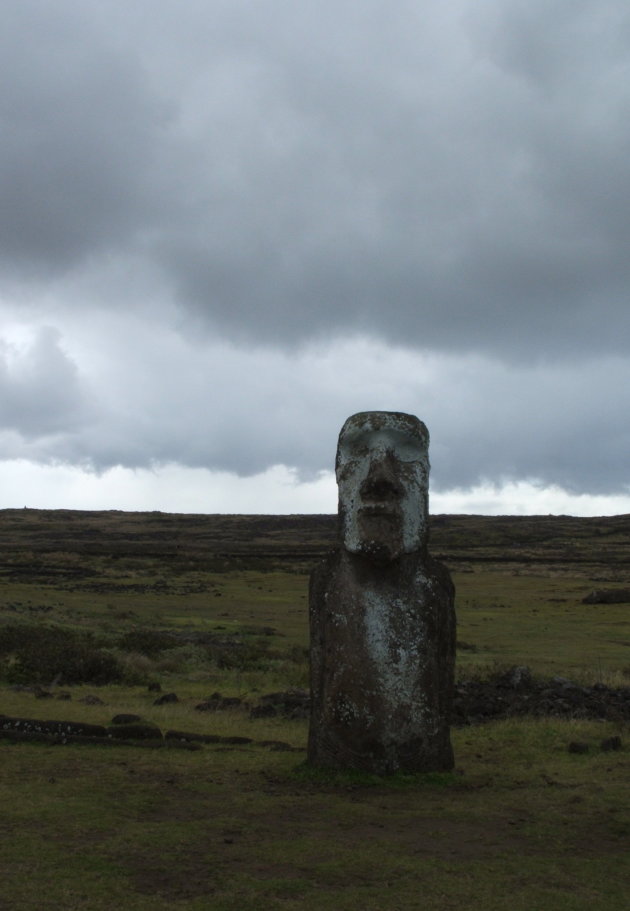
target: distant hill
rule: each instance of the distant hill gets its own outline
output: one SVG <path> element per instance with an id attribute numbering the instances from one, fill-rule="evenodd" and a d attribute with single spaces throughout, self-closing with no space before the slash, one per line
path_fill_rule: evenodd
<path id="1" fill-rule="evenodd" d="M 0 511 L 0 560 L 6 560 L 13 553 L 40 555 L 58 553 L 120 556 L 129 555 L 206 563 L 221 559 L 223 568 L 253 565 L 262 568 L 307 569 L 336 544 L 336 515 L 199 515 L 145 512 L 9 509 Z M 602 564 L 630 570 L 630 515 L 590 518 L 562 516 L 501 516 L 437 515 L 430 519 L 430 550 L 454 569 L 481 563 L 543 564 Z"/>

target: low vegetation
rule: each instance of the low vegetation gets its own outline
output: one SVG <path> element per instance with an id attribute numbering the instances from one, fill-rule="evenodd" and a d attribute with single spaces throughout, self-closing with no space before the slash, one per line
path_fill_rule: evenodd
<path id="1" fill-rule="evenodd" d="M 630 516 L 606 519 L 435 517 L 431 548 L 450 566 L 457 588 L 459 694 L 479 694 L 478 681 L 489 681 L 495 702 L 504 698 L 500 686 L 517 686 L 508 669 L 525 666 L 549 713 L 522 712 L 528 693 L 503 700 L 519 712 L 453 728 L 457 768 L 449 774 L 387 778 L 314 772 L 304 764 L 307 725 L 303 701 L 308 678 L 307 591 L 309 567 L 332 545 L 333 517 L 228 517 L 6 510 L 0 513 L 0 712 L 9 720 L 63 721 L 109 732 L 105 739 L 18 737 L 16 725 L 0 741 L 0 862 L 4 874 L 0 903 L 2 909 L 183 909 L 320 909 L 382 911 L 413 908 L 560 911 L 624 908 L 630 874 L 629 723 L 620 708 L 597 718 L 554 709 L 553 690 L 571 684 L 592 695 L 630 687 L 629 602 L 611 600 L 587 603 L 591 592 L 629 588 Z"/>

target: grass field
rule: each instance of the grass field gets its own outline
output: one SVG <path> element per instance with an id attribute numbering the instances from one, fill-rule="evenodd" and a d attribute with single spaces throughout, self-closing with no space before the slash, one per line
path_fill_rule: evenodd
<path id="1" fill-rule="evenodd" d="M 0 712 L 8 716 L 109 724 L 118 713 L 133 713 L 162 728 L 247 738 L 252 742 L 205 744 L 197 750 L 141 745 L 50 745 L 0 740 L 0 909 L 265 909 L 465 909 L 541 911 L 624 908 L 630 880 L 630 763 L 628 726 L 621 722 L 512 719 L 453 730 L 455 773 L 385 779 L 350 774 L 326 776 L 303 766 L 308 722 L 300 718 L 250 717 L 249 709 L 264 693 L 307 685 L 307 571 L 334 539 L 334 521 L 329 517 L 196 517 L 149 514 L 42 512 L 0 511 L 0 638 L 43 635 L 44 648 L 34 665 L 22 644 L 1 657 Z M 581 681 L 630 686 L 630 604 L 583 604 L 582 599 L 594 588 L 621 588 L 630 585 L 630 519 L 463 517 L 434 518 L 433 548 L 451 568 L 457 589 L 459 675 L 481 674 L 497 666 L 527 664 L 538 675 L 560 674 Z M 64 670 L 96 653 L 108 655 L 121 677 L 98 686 L 89 680 L 66 683 Z M 201 712 L 194 707 L 216 693 L 241 698 L 244 703 L 223 711 Z M 177 694 L 178 701 L 157 706 L 150 683 Z M 622 750 L 602 752 L 601 741 L 614 735 L 622 738 Z M 585 753 L 568 752 L 571 741 L 585 743 Z M 53 695 L 38 699 L 33 681 Z"/>

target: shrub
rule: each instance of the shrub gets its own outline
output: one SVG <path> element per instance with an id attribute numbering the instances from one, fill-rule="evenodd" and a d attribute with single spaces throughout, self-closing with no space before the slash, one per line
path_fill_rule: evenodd
<path id="1" fill-rule="evenodd" d="M 155 678 L 156 666 L 155 661 L 147 655 L 135 652 L 123 652 L 115 655 L 121 670 L 121 682 L 130 686 L 145 685 L 150 682 Z"/>
<path id="2" fill-rule="evenodd" d="M 267 668 L 270 661 L 276 656 L 271 651 L 268 641 L 247 641 L 232 639 L 226 640 L 208 645 L 207 650 L 209 656 L 221 670 L 263 670 Z"/>
<path id="3" fill-rule="evenodd" d="M 125 633 L 116 643 L 117 647 L 123 651 L 142 654 L 150 657 L 154 657 L 163 651 L 177 647 L 180 643 L 174 635 L 166 631 L 141 628 L 136 628 Z"/>
<path id="4" fill-rule="evenodd" d="M 89 683 L 98 685 L 121 680 L 122 669 L 115 656 L 100 649 L 90 635 L 84 634 L 54 626 L 47 627 L 12 624 L 0 629 L 0 652 L 2 674 L 9 683 L 48 684 L 54 682 L 62 684 Z"/>
<path id="5" fill-rule="evenodd" d="M 201 646 L 189 643 L 173 648 L 159 656 L 155 661 L 155 669 L 160 672 L 165 673 L 183 673 L 195 671 L 203 668 L 207 666 L 209 662 L 207 651 Z"/>

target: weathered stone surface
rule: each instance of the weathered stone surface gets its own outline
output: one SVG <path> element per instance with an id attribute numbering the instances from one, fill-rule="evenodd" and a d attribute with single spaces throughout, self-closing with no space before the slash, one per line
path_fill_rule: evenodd
<path id="1" fill-rule="evenodd" d="M 454 589 L 447 570 L 427 554 L 428 504 L 428 431 L 415 416 L 389 412 L 367 412 L 352 416 L 343 426 L 339 439 L 336 468 L 339 491 L 340 549 L 312 573 L 310 592 L 311 655 L 311 711 L 308 758 L 313 765 L 341 769 L 360 769 L 380 774 L 451 769 L 454 763 L 449 730 L 455 647 Z"/>

